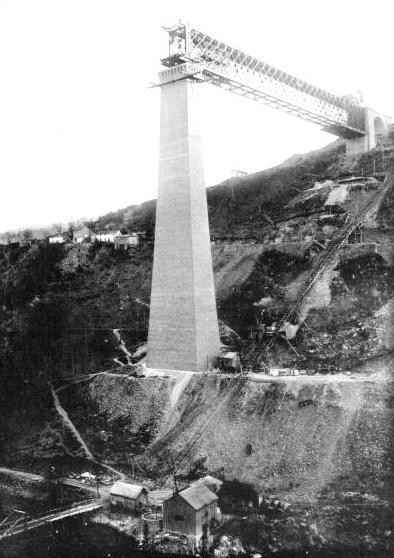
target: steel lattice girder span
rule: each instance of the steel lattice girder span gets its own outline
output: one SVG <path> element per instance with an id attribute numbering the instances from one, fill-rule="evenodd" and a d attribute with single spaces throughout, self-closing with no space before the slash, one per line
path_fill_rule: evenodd
<path id="1" fill-rule="evenodd" d="M 245 53 L 221 42 L 183 23 L 165 29 L 169 34 L 169 56 L 161 61 L 168 68 L 159 74 L 161 85 L 187 77 L 208 82 L 237 94 L 279 109 L 321 126 L 326 131 L 348 139 L 361 137 L 366 134 L 363 108 L 351 102 L 345 97 L 337 96 L 310 84 L 286 72 L 280 70 Z"/>

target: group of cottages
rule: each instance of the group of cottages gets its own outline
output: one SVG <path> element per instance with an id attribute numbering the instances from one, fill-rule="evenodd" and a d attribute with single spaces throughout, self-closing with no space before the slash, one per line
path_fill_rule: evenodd
<path id="1" fill-rule="evenodd" d="M 115 507 L 121 507 L 133 513 L 142 514 L 142 524 L 149 532 L 149 537 L 161 537 L 165 538 L 189 537 L 198 545 L 204 541 L 211 543 L 213 538 L 214 531 L 226 516 L 241 516 L 258 512 L 266 504 L 264 495 L 247 483 L 240 482 L 236 480 L 221 480 L 209 475 L 198 480 L 188 487 L 176 492 L 163 500 L 161 505 L 156 499 L 154 504 L 150 502 L 146 489 L 142 486 L 119 481 L 114 484 L 110 492 L 111 505 Z M 245 451 L 249 455 L 253 450 L 252 445 L 248 444 Z"/>
<path id="2" fill-rule="evenodd" d="M 72 232 L 62 232 L 56 233 L 48 237 L 48 242 L 51 244 L 62 244 L 70 242 L 78 244 L 82 243 L 91 242 L 105 243 L 114 245 L 116 249 L 127 249 L 130 247 L 138 246 L 142 232 L 135 232 L 122 234 L 120 230 L 105 230 L 95 233 L 85 226 Z"/>
<path id="3" fill-rule="evenodd" d="M 164 499 L 159 506 L 157 499 L 150 503 L 147 491 L 142 485 L 130 484 L 124 481 L 118 481 L 112 487 L 110 493 L 111 505 L 116 508 L 122 508 L 133 514 L 141 515 L 142 525 L 147 528 L 148 536 L 168 538 L 189 537 L 198 545 L 204 540 L 208 543 L 212 542 L 214 530 L 219 526 L 222 519 L 228 515 L 242 516 L 259 511 L 266 504 L 264 495 L 247 483 L 240 482 L 236 480 L 221 480 L 208 475 L 198 480 L 188 487 L 176 492 Z M 253 450 L 252 446 L 248 444 L 246 450 L 249 455 Z"/>

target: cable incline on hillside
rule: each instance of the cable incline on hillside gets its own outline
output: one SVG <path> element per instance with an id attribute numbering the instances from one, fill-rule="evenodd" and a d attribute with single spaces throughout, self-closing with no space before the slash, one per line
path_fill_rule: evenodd
<path id="1" fill-rule="evenodd" d="M 372 198 L 360 210 L 356 215 L 352 216 L 330 241 L 325 249 L 318 257 L 301 293 L 289 312 L 282 318 L 278 325 L 277 331 L 269 345 L 272 346 L 283 327 L 287 323 L 298 323 L 301 311 L 306 299 L 310 293 L 316 282 L 321 276 L 323 272 L 328 270 L 330 266 L 334 264 L 337 253 L 353 232 L 368 219 L 375 218 L 380 205 L 388 191 L 393 185 L 393 174 L 387 174 L 382 186 Z"/>

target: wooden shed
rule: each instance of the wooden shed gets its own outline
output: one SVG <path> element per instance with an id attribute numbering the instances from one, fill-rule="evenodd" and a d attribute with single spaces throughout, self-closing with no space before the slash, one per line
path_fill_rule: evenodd
<path id="1" fill-rule="evenodd" d="M 217 358 L 217 367 L 222 370 L 229 372 L 239 372 L 241 367 L 240 362 L 240 358 L 237 352 L 226 352 L 220 354 Z"/>
<path id="2" fill-rule="evenodd" d="M 216 519 L 217 515 L 217 504 L 218 496 L 211 491 L 207 486 L 201 484 L 190 487 L 175 494 L 170 498 L 164 501 L 163 507 L 164 523 L 164 528 L 166 531 L 179 533 L 187 535 L 194 535 L 198 540 L 203 534 L 207 535 L 212 525 L 212 521 Z"/>
<path id="3" fill-rule="evenodd" d="M 126 482 L 119 481 L 114 483 L 110 491 L 110 497 L 111 505 L 123 507 L 135 511 L 140 511 L 148 504 L 148 495 L 146 490 L 143 486 L 126 483 Z"/>

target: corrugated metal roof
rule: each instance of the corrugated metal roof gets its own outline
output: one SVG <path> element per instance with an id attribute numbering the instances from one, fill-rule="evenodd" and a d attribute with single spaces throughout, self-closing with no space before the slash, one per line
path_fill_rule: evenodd
<path id="1" fill-rule="evenodd" d="M 218 498 L 207 486 L 203 485 L 196 485 L 198 486 L 193 486 L 179 492 L 178 496 L 182 497 L 193 509 L 197 511 L 203 507 L 212 503 L 218 500 Z"/>
<path id="2" fill-rule="evenodd" d="M 121 481 L 115 482 L 110 491 L 111 495 L 121 496 L 126 498 L 135 499 L 140 495 L 143 490 L 145 490 L 143 486 L 126 483 Z"/>

